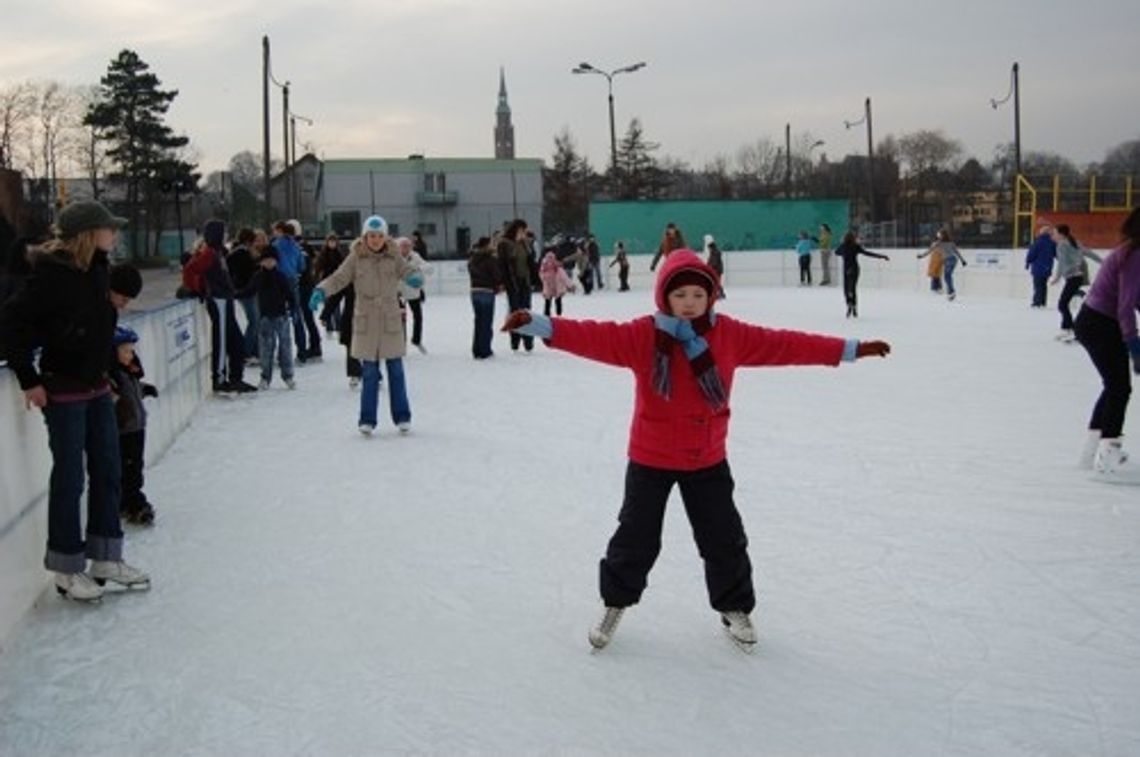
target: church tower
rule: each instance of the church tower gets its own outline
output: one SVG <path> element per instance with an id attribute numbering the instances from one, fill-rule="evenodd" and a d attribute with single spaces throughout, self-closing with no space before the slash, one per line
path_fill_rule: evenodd
<path id="1" fill-rule="evenodd" d="M 505 75 L 502 67 L 500 67 L 500 86 L 498 98 L 498 105 L 496 111 L 496 124 L 494 129 L 495 159 L 515 159 L 514 130 L 511 121 L 511 110 L 509 105 L 505 81 Z"/>

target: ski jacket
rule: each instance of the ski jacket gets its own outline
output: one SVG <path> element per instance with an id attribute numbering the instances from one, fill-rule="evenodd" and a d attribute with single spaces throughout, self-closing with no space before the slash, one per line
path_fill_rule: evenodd
<path id="1" fill-rule="evenodd" d="M 259 318 L 276 318 L 289 315 L 292 304 L 292 288 L 286 277 L 276 268 L 271 269 L 262 267 L 254 273 L 247 287 L 237 293 L 238 298 L 256 297 Z"/>
<path id="2" fill-rule="evenodd" d="M 635 383 L 635 396 L 628 451 L 630 461 L 661 469 L 692 471 L 708 467 L 724 461 L 730 412 L 728 402 L 720 411 L 714 411 L 703 396 L 680 344 L 674 344 L 670 360 L 671 397 L 667 399 L 654 390 L 652 379 L 657 331 L 652 315 L 627 322 L 606 322 L 552 318 L 553 334 L 547 345 L 596 361 L 633 371 Z M 755 326 L 723 315 L 715 315 L 713 326 L 705 335 L 726 393 L 730 397 L 735 369 L 742 367 L 789 365 L 839 365 L 848 343 L 842 338 Z M 656 298 L 659 308 L 665 304 L 664 284 L 677 268 L 692 267 L 694 259 L 717 282 L 715 272 L 693 255 L 676 254 L 667 258 L 657 279 Z"/>
<path id="3" fill-rule="evenodd" d="M 530 271 L 528 259 L 528 251 L 526 245 L 519 241 L 504 239 L 500 240 L 497 246 L 497 256 L 501 270 L 501 279 L 509 292 L 520 292 L 530 290 Z"/>
<path id="4" fill-rule="evenodd" d="M 478 248 L 472 251 L 467 265 L 470 279 L 470 287 L 472 291 L 482 291 L 497 292 L 501 287 L 501 273 L 495 253 L 490 248 Z"/>
<path id="5" fill-rule="evenodd" d="M 1047 277 L 1052 274 L 1054 261 L 1056 253 L 1056 244 L 1049 234 L 1042 234 L 1033 241 L 1027 252 L 1025 267 L 1029 270 L 1034 277 Z"/>
<path id="6" fill-rule="evenodd" d="M 115 410 L 119 433 L 121 435 L 145 430 L 147 414 L 143 402 L 143 370 L 137 356 L 128 367 L 123 365 L 114 357 L 109 371 L 109 379 L 112 390 L 116 395 Z"/>
<path id="7" fill-rule="evenodd" d="M 107 252 L 97 250 L 87 271 L 80 270 L 67 251 L 43 251 L 32 258 L 32 272 L 21 288 L 6 301 L 0 310 L 0 358 L 5 358 L 24 391 L 43 385 L 49 395 L 84 394 L 107 391 L 107 378 L 117 314 L 109 299 Z M 38 367 L 34 358 L 36 348 L 41 348 Z"/>
<path id="8" fill-rule="evenodd" d="M 271 244 L 278 254 L 278 268 L 291 283 L 298 283 L 305 263 L 303 251 L 293 238 L 283 235 L 272 239 Z"/>
<path id="9" fill-rule="evenodd" d="M 398 358 L 406 355 L 403 316 L 398 294 L 403 278 L 419 270 L 415 264 L 403 258 L 391 239 L 380 252 L 372 252 L 360 237 L 351 244 L 348 256 L 336 271 L 317 285 L 327 295 L 333 295 L 351 284 L 355 290 L 355 299 L 352 317 L 352 342 L 349 355 L 359 360 L 372 361 Z"/>
<path id="10" fill-rule="evenodd" d="M 257 272 L 259 266 L 250 249 L 244 245 L 238 245 L 226 256 L 226 263 L 229 270 L 231 281 L 235 289 L 245 289 L 253 275 Z"/>
<path id="11" fill-rule="evenodd" d="M 796 253 L 800 257 L 809 257 L 813 251 L 815 246 L 811 239 L 804 238 L 797 241 L 795 248 Z"/>

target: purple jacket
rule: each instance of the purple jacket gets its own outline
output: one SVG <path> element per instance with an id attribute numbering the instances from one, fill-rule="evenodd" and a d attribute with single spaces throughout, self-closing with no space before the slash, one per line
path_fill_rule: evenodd
<path id="1" fill-rule="evenodd" d="M 1114 319 L 1118 322 L 1125 341 L 1138 338 L 1137 309 L 1140 305 L 1140 248 L 1129 251 L 1128 245 L 1124 245 L 1113 250 L 1101 265 L 1085 300 L 1085 305 L 1098 312 Z"/>

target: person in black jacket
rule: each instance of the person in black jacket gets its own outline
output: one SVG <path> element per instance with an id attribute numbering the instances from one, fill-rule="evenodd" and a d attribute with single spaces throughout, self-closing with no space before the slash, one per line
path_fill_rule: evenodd
<path id="1" fill-rule="evenodd" d="M 501 269 L 489 237 L 480 237 L 473 248 L 468 263 L 471 299 L 474 313 L 474 326 L 472 352 L 476 361 L 493 357 L 492 345 L 494 310 L 496 293 L 502 288 L 501 279 Z"/>
<path id="2" fill-rule="evenodd" d="M 840 246 L 834 251 L 835 255 L 843 259 L 843 274 L 844 294 L 847 305 L 846 317 L 858 317 L 857 306 L 857 287 L 860 271 L 858 260 L 859 255 L 889 260 L 888 256 L 866 250 L 857 242 L 855 233 L 849 230 L 844 237 Z"/>
<path id="3" fill-rule="evenodd" d="M 226 262 L 233 286 L 237 290 L 245 290 L 258 267 L 252 248 L 256 235 L 251 228 L 243 228 L 238 231 L 234 246 L 226 257 Z M 258 325 L 259 319 L 256 307 L 256 297 L 238 297 L 237 302 L 243 310 L 246 320 L 246 326 L 243 332 L 243 351 L 246 361 L 258 355 Z"/>
<path id="4" fill-rule="evenodd" d="M 291 307 L 292 299 L 290 281 L 277 269 L 278 253 L 271 247 L 263 251 L 260 261 L 260 268 L 252 277 L 247 288 L 239 292 L 239 296 L 251 296 L 256 298 L 259 317 L 258 331 L 259 337 L 259 358 L 261 377 L 258 390 L 268 389 L 273 377 L 273 362 L 275 350 L 279 362 L 282 378 L 289 389 L 295 389 L 293 356 Z"/>
<path id="5" fill-rule="evenodd" d="M 150 587 L 150 577 L 122 560 L 123 536 L 119 514 L 121 492 L 118 430 L 107 376 L 117 315 L 110 298 L 108 255 L 125 220 L 114 216 L 98 202 L 88 201 L 69 204 L 57 217 L 60 238 L 33 259 L 32 273 L 19 291 L 3 305 L 0 321 L 0 347 L 24 392 L 26 407 L 40 408 L 45 420 L 53 461 L 48 496 L 48 536 L 44 567 L 54 572 L 58 593 L 75 600 L 98 601 L 102 595 L 100 583 L 109 580 L 127 587 Z M 86 484 L 88 494 L 86 534 L 81 531 L 80 502 Z"/>
<path id="6" fill-rule="evenodd" d="M 158 397 L 157 387 L 143 381 L 144 371 L 135 349 L 139 337 L 132 329 L 120 326 L 116 330 L 112 341 L 114 352 L 108 377 L 115 397 L 115 406 L 119 435 L 122 492 L 120 504 L 120 514 L 127 522 L 143 525 L 152 525 L 155 518 L 155 511 L 142 489 L 144 482 L 146 411 L 143 404 L 143 397 Z"/>

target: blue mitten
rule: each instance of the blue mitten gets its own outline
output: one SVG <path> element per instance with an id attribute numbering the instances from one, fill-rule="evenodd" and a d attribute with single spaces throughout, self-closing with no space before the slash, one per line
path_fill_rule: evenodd
<path id="1" fill-rule="evenodd" d="M 419 271 L 413 271 L 406 276 L 404 280 L 405 284 L 414 289 L 422 288 L 424 281 L 424 277 Z"/>
<path id="2" fill-rule="evenodd" d="M 323 306 L 326 298 L 325 292 L 319 288 L 314 288 L 314 289 L 310 297 L 308 305 L 310 310 L 317 311 Z"/>

